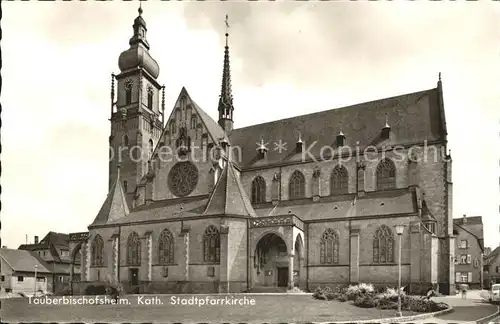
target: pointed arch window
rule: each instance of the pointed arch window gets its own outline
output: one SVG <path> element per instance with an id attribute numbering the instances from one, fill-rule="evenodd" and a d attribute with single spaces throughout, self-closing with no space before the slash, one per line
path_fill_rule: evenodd
<path id="1" fill-rule="evenodd" d="M 191 129 L 196 129 L 197 125 L 197 116 L 193 114 L 191 117 L 191 123 L 190 121 Z"/>
<path id="2" fill-rule="evenodd" d="M 125 104 L 127 105 L 131 103 L 132 99 L 132 93 L 133 81 L 130 79 L 128 79 L 125 83 L 124 90 L 125 88 Z"/>
<path id="3" fill-rule="evenodd" d="M 175 134 L 176 130 L 176 124 L 175 120 L 172 120 L 170 123 L 170 132 L 173 136 Z"/>
<path id="4" fill-rule="evenodd" d="M 148 109 L 153 110 L 153 89 L 150 85 L 147 90 L 147 105 Z"/>
<path id="5" fill-rule="evenodd" d="M 348 173 L 347 169 L 343 166 L 341 165 L 337 165 L 333 170 L 331 176 L 330 184 L 331 188 L 331 195 L 348 193 Z"/>
<path id="6" fill-rule="evenodd" d="M 396 188 L 396 175 L 395 166 L 393 161 L 387 158 L 386 158 L 379 162 L 376 170 L 377 190 L 383 190 Z"/>
<path id="7" fill-rule="evenodd" d="M 104 241 L 100 235 L 96 235 L 93 241 L 92 240 L 91 255 L 91 262 L 92 266 L 101 266 L 104 264 L 103 263 Z"/>
<path id="8" fill-rule="evenodd" d="M 151 158 L 153 153 L 154 148 L 154 144 L 152 139 L 149 139 L 149 143 L 148 141 L 149 147 L 149 158 Z"/>
<path id="9" fill-rule="evenodd" d="M 211 225 L 205 231 L 203 239 L 204 251 L 204 261 L 208 263 L 220 263 L 220 236 L 219 232 L 216 227 Z"/>
<path id="10" fill-rule="evenodd" d="M 324 231 L 321 239 L 320 248 L 320 264 L 337 264 L 339 261 L 339 238 L 336 232 L 333 229 L 329 228 Z"/>
<path id="11" fill-rule="evenodd" d="M 252 182 L 252 203 L 255 204 L 264 203 L 266 198 L 266 185 L 265 181 L 262 176 L 257 176 Z"/>
<path id="12" fill-rule="evenodd" d="M 128 183 L 125 179 L 123 182 L 123 188 L 125 193 L 127 193 L 128 189 Z"/>
<path id="13" fill-rule="evenodd" d="M 163 265 L 172 264 L 174 263 L 174 239 L 172 233 L 168 229 L 164 229 L 160 235 L 158 249 L 159 259 L 159 263 Z"/>
<path id="14" fill-rule="evenodd" d="M 140 239 L 137 233 L 136 232 L 132 232 L 129 236 L 127 242 L 127 264 L 130 266 L 137 266 L 141 264 L 141 244 Z"/>
<path id="15" fill-rule="evenodd" d="M 128 147 L 129 145 L 129 139 L 127 135 L 124 135 L 123 139 L 123 143 L 124 147 Z"/>
<path id="16" fill-rule="evenodd" d="M 382 224 L 376 231 L 373 240 L 373 263 L 394 263 L 394 237 L 392 232 L 390 228 Z"/>
<path id="17" fill-rule="evenodd" d="M 305 178 L 303 174 L 299 171 L 297 170 L 295 171 L 294 171 L 290 178 L 289 183 L 289 199 L 293 199 L 304 198 L 305 196 Z"/>

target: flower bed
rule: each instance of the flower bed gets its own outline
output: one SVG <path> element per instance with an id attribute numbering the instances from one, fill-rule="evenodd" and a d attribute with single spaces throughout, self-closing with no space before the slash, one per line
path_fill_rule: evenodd
<path id="1" fill-rule="evenodd" d="M 352 285 L 346 288 L 342 288 L 318 287 L 313 294 L 313 298 L 323 300 L 333 300 L 341 302 L 346 302 L 350 301 L 355 306 L 363 308 L 370 308 L 389 309 L 396 310 L 398 306 L 398 294 L 396 289 L 391 288 L 387 288 L 381 292 L 377 292 L 371 284 L 361 283 L 357 285 Z M 401 309 L 421 313 L 437 312 L 448 308 L 448 305 L 430 300 L 420 296 L 410 296 L 401 291 Z"/>

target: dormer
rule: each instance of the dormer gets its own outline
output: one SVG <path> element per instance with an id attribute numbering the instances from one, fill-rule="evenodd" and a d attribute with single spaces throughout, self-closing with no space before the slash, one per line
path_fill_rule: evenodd
<path id="1" fill-rule="evenodd" d="M 303 142 L 301 138 L 301 134 L 299 131 L 298 138 L 298 139 L 296 143 L 296 153 L 302 153 L 303 149 Z"/>
<path id="2" fill-rule="evenodd" d="M 268 151 L 268 149 L 265 144 L 263 139 L 262 138 L 258 148 L 257 149 L 258 153 L 258 157 L 259 159 L 263 159 L 267 157 L 266 156 Z"/>
<path id="3" fill-rule="evenodd" d="M 381 135 L 382 139 L 389 139 L 390 137 L 391 128 L 389 124 L 388 123 L 388 117 L 386 113 L 386 119 L 385 124 L 381 131 Z"/>

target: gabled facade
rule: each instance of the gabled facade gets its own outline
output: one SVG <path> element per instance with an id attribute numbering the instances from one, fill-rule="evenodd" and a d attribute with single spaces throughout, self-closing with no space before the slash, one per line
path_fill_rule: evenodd
<path id="1" fill-rule="evenodd" d="M 228 37 L 226 33 L 221 93 L 217 106 L 219 121 L 212 120 L 183 87 L 168 118 L 163 121 L 163 101 L 160 109 L 157 100 L 161 88 L 157 83 L 159 68 L 151 57 L 145 36 L 145 23 L 141 11 L 135 21 L 131 48 L 141 48 L 141 53 L 129 49 L 120 58 L 116 103 L 113 84 L 110 146 L 113 151 L 135 151 L 120 161 L 113 159 L 110 163 L 110 192 L 88 232 L 74 234 L 71 239 L 72 257 L 81 259 L 81 292 L 85 285 L 113 278 L 122 282 L 130 292 L 228 292 L 277 290 L 296 287 L 309 291 L 320 285 L 345 285 L 358 282 L 370 282 L 382 286 L 397 285 L 397 250 L 402 249 L 402 282 L 413 291 L 426 290 L 431 283 L 439 283 L 441 292 L 448 293 L 455 284 L 454 262 L 455 244 L 453 233 L 451 159 L 447 151 L 447 136 L 441 79 L 432 89 L 242 128 L 233 128 L 237 112 L 231 91 Z M 152 88 L 151 110 L 139 102 L 149 82 Z M 405 225 L 400 247 L 394 225 Z M 124 80 L 136 78 L 127 88 Z"/>
<path id="2" fill-rule="evenodd" d="M 484 286 L 486 289 L 490 288 L 492 284 L 496 284 L 500 283 L 500 246 L 489 253 L 484 259 L 484 264 L 483 268 L 484 272 Z"/>
<path id="3" fill-rule="evenodd" d="M 473 289 L 481 289 L 483 282 L 483 260 L 484 248 L 482 216 L 468 216 L 464 215 L 463 218 L 454 219 L 454 233 L 456 242 L 455 251 L 455 281 L 457 284 L 466 283 Z"/>
<path id="4" fill-rule="evenodd" d="M 20 245 L 18 249 L 21 250 L 31 251 L 37 254 L 39 258 L 45 262 L 52 275 L 50 279 L 51 282 L 52 292 L 58 292 L 66 289 L 69 287 L 70 277 L 70 270 L 72 259 L 70 253 L 69 238 L 69 234 L 50 232 L 39 242 L 39 237 L 35 235 L 33 244 L 26 244 Z"/>
<path id="5" fill-rule="evenodd" d="M 18 294 L 23 294 L 27 296 L 31 296 L 36 292 L 40 291 L 44 293 L 53 292 L 52 272 L 48 269 L 48 265 L 44 261 L 39 258 L 35 252 L 23 250 L 17 250 L 2 248 L 0 250 L 0 285 L 3 292 Z"/>

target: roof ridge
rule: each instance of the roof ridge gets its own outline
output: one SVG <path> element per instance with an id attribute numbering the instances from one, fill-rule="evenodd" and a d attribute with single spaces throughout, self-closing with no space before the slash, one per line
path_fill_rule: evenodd
<path id="1" fill-rule="evenodd" d="M 457 223 L 455 223 L 453 224 L 461 228 L 465 231 L 473 236 L 477 240 L 480 247 L 482 251 L 483 253 L 484 251 L 484 246 L 481 245 L 480 242 L 481 239 L 478 237 L 473 233 L 461 225 Z"/>
<path id="2" fill-rule="evenodd" d="M 366 105 L 374 103 L 381 101 L 394 99 L 401 98 L 407 96 L 421 94 L 425 93 L 430 91 L 437 90 L 437 88 L 431 88 L 429 89 L 396 95 L 391 97 L 381 98 L 369 101 L 358 103 L 352 104 L 345 106 L 318 111 L 316 112 L 299 115 L 284 118 L 262 123 L 255 124 L 239 128 L 232 129 L 233 131 L 237 131 L 256 126 L 261 125 L 269 124 L 277 122 L 285 122 L 285 121 L 297 118 L 311 116 L 318 114 L 325 113 L 335 110 L 350 109 L 355 107 L 359 108 L 359 106 Z"/>

